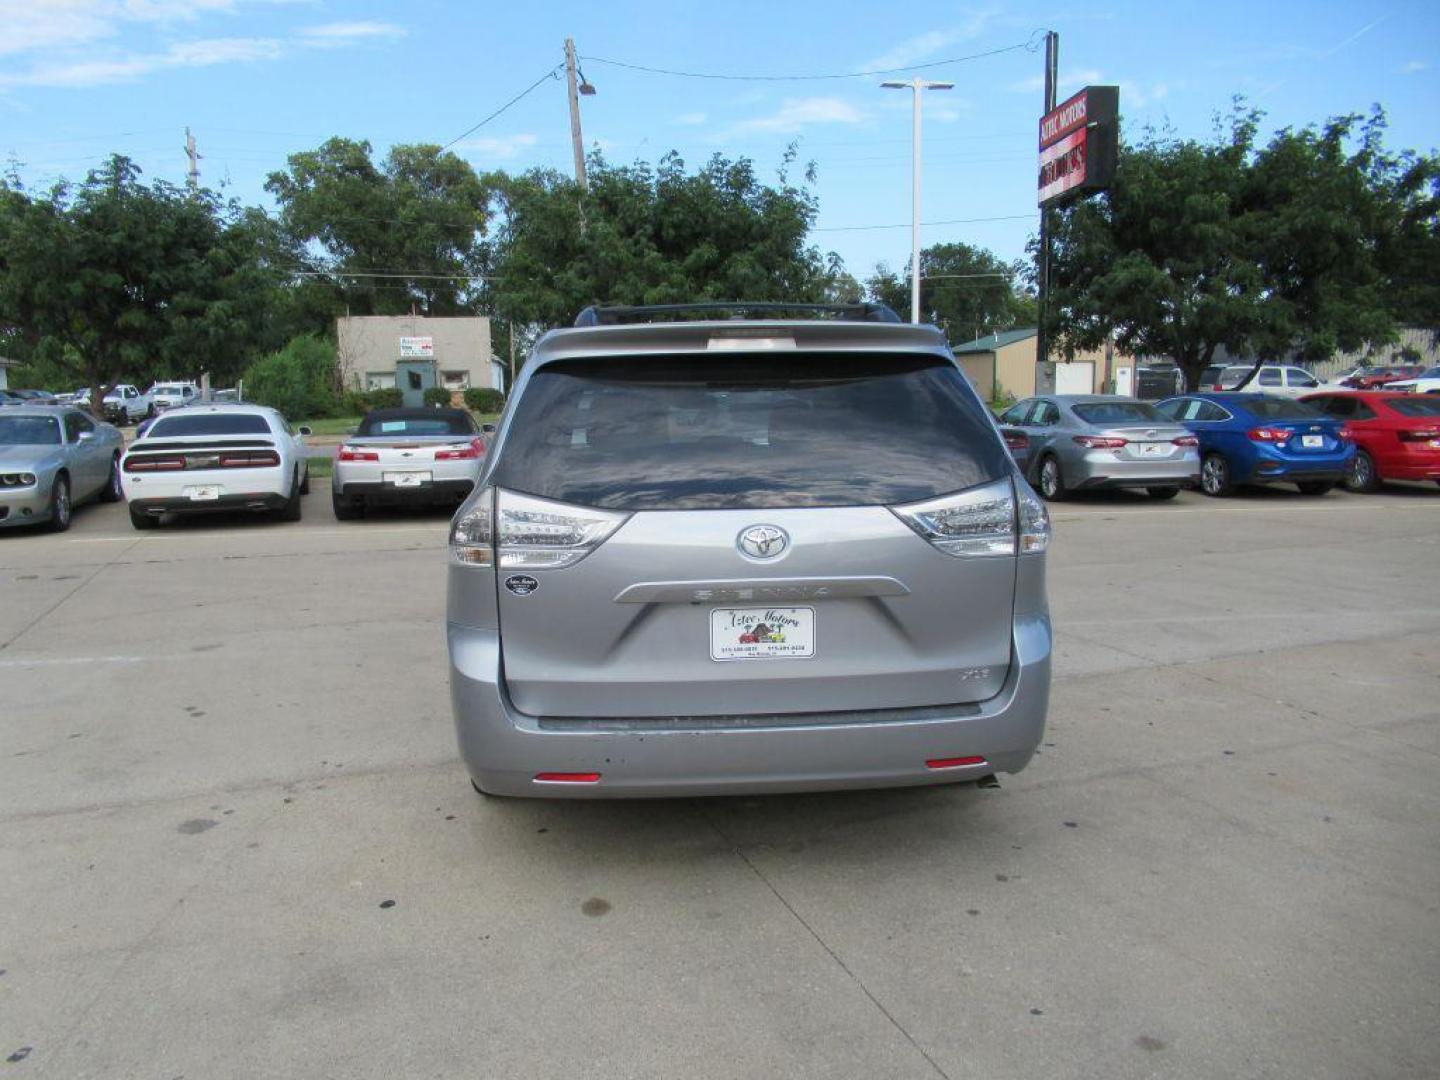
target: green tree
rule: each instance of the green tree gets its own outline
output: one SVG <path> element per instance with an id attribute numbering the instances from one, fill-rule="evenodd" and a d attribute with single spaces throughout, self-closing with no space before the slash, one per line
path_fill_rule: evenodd
<path id="1" fill-rule="evenodd" d="M 1263 146 L 1256 141 L 1261 114 L 1237 105 L 1228 129 L 1207 142 L 1147 135 L 1135 145 L 1121 147 L 1113 189 L 1056 213 L 1050 317 L 1064 348 L 1097 347 L 1110 332 L 1127 352 L 1175 359 L 1193 384 L 1222 344 L 1231 354 L 1254 354 L 1259 362 L 1284 357 L 1310 359 L 1393 340 L 1397 318 L 1434 317 L 1435 262 L 1424 259 L 1435 250 L 1435 163 L 1383 150 L 1384 115 L 1336 117 L 1320 129 L 1280 130 Z"/>
<path id="2" fill-rule="evenodd" d="M 921 319 L 940 327 L 952 342 L 961 342 L 1020 325 L 1035 325 L 1034 301 L 1022 286 L 1023 262 L 1006 263 L 988 250 L 957 242 L 932 246 L 921 250 Z M 871 297 L 904 315 L 911 309 L 911 288 L 908 274 L 902 277 L 881 263 L 865 284 Z"/>
<path id="3" fill-rule="evenodd" d="M 271 230 L 263 213 L 223 204 L 213 192 L 187 193 L 162 181 L 142 184 L 138 168 L 118 154 L 76 187 L 63 183 L 42 194 L 30 194 L 12 176 L 0 188 L 0 331 L 25 361 L 59 381 L 89 386 L 95 409 L 114 384 L 126 379 L 140 383 L 159 377 L 193 377 L 206 370 L 224 380 L 281 333 L 272 304 L 283 273 Z"/>
<path id="4" fill-rule="evenodd" d="M 444 315 L 473 312 L 476 289 L 469 278 L 482 270 L 492 182 L 478 176 L 466 161 L 433 145 L 397 145 L 377 164 L 370 143 L 334 137 L 315 150 L 289 156 L 286 170 L 270 173 L 265 186 L 280 204 L 280 218 L 290 238 L 302 250 L 324 252 L 306 259 L 306 273 L 327 280 L 338 311 L 348 310 L 355 314 L 401 314 L 416 308 L 423 314 Z"/>
<path id="5" fill-rule="evenodd" d="M 500 185 L 502 224 L 490 253 L 492 278 L 485 292 L 490 309 L 522 326 L 547 327 L 569 324 L 579 309 L 594 303 L 643 304 L 714 300 L 809 301 L 858 298 L 859 288 L 834 255 L 826 257 L 805 242 L 817 210 L 808 172 L 805 185 L 792 184 L 787 173 L 794 160 L 793 150 L 786 153 L 776 185 L 763 183 L 748 159 L 731 160 L 717 154 L 692 174 L 678 154 L 668 154 L 656 165 L 612 166 L 597 153 L 591 155 L 586 192 L 554 170 L 533 170 Z"/>

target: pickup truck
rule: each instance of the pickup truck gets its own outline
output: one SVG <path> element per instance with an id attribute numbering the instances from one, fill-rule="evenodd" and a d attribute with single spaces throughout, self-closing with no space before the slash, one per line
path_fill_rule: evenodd
<path id="1" fill-rule="evenodd" d="M 155 411 L 159 411 L 177 406 L 190 404 L 198 399 L 198 388 L 193 382 L 166 382 L 153 384 L 148 393 Z"/>
<path id="2" fill-rule="evenodd" d="M 155 411 L 151 396 L 138 390 L 134 385 L 120 384 L 104 397 L 103 408 L 106 419 L 113 423 L 132 423 L 152 416 Z"/>

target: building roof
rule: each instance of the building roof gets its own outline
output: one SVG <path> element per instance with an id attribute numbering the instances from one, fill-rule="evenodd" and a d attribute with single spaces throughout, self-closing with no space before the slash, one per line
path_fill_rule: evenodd
<path id="1" fill-rule="evenodd" d="M 1037 328 L 1016 328 L 979 338 L 955 347 L 953 351 L 957 354 L 969 354 L 994 351 L 1002 347 L 1037 336 Z"/>

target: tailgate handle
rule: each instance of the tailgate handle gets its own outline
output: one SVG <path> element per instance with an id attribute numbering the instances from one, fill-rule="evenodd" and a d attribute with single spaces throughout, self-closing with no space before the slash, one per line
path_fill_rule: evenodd
<path id="1" fill-rule="evenodd" d="M 897 579 L 887 576 L 848 576 L 844 577 L 818 577 L 694 580 L 642 582 L 627 587 L 614 598 L 614 602 L 639 604 L 652 603 L 762 603 L 771 604 L 826 599 L 909 595 L 910 589 Z"/>

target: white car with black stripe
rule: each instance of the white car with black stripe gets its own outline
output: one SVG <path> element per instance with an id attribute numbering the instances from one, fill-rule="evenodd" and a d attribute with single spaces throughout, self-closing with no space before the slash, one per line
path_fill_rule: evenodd
<path id="1" fill-rule="evenodd" d="M 263 406 L 218 404 L 178 408 L 157 419 L 128 449 L 121 464 L 122 485 L 135 529 L 153 529 L 166 513 L 191 513 L 239 510 L 268 513 L 282 520 L 295 521 L 301 518 L 301 497 L 309 491 L 308 455 L 303 439 L 310 431 L 302 426 L 297 433 L 276 410 Z"/>

